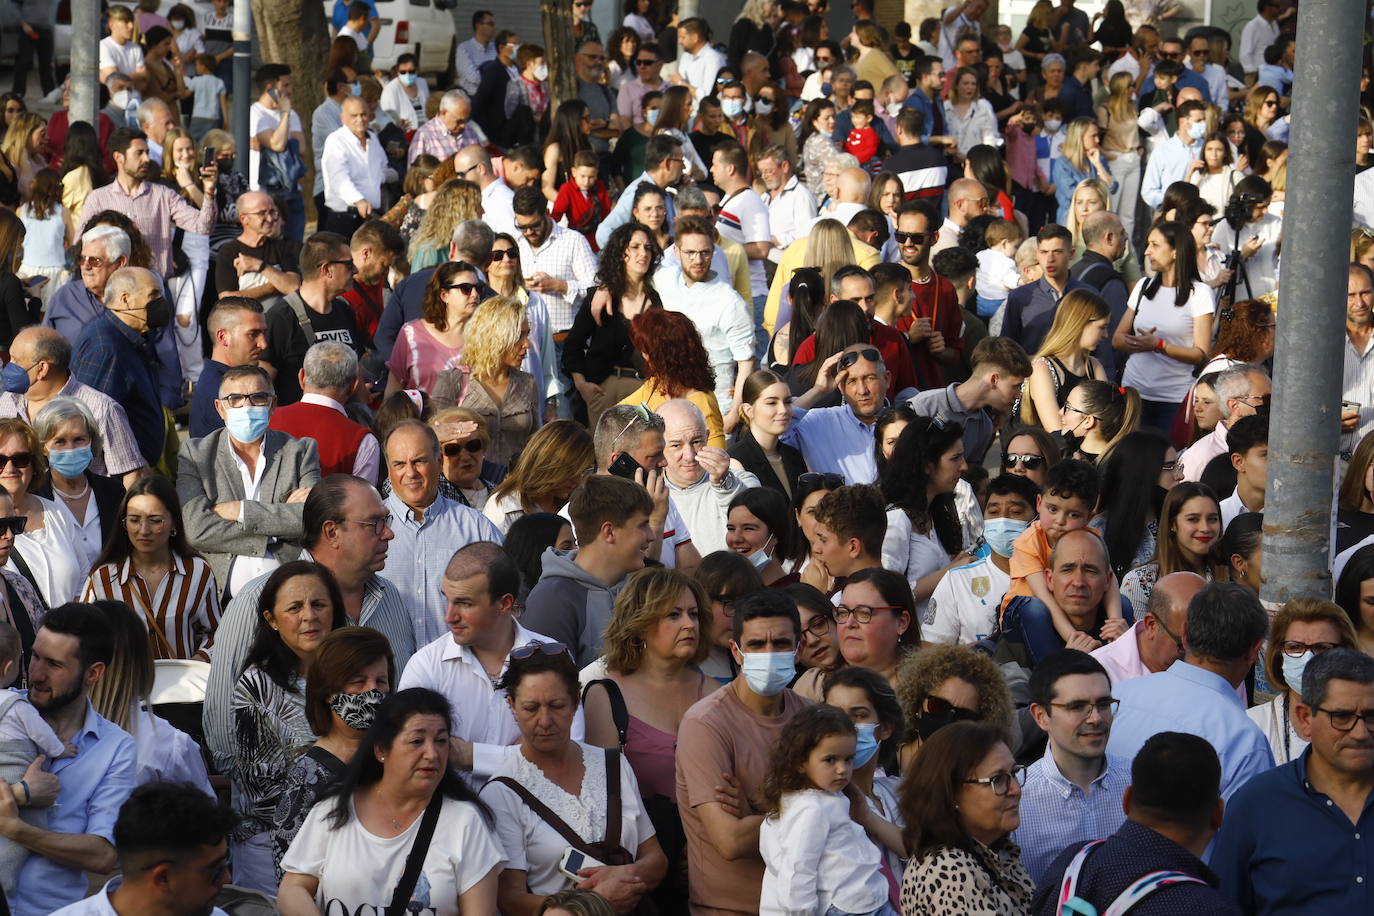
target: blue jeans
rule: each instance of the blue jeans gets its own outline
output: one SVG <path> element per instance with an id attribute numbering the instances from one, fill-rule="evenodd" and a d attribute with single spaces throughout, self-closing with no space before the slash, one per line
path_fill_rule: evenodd
<path id="1" fill-rule="evenodd" d="M 1051 615 L 1045 604 L 1036 598 L 1024 597 L 1013 598 L 1004 615 L 1003 630 L 1011 639 L 1021 641 L 1025 647 L 1032 667 L 1046 656 L 1065 647 L 1065 643 L 1055 629 Z M 1128 599 L 1123 596 L 1121 600 L 1124 620 L 1129 624 L 1133 623 L 1133 612 Z"/>
<path id="2" fill-rule="evenodd" d="M 753 320 L 755 331 L 755 353 L 756 365 L 761 367 L 767 365 L 768 353 L 768 334 L 764 326 L 767 294 L 752 297 Z M 740 397 L 741 391 L 736 391 L 736 398 Z M 743 379 L 738 383 L 742 389 Z"/>

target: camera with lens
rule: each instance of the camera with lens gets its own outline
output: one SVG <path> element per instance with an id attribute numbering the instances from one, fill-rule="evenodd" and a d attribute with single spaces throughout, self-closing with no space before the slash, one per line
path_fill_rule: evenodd
<path id="1" fill-rule="evenodd" d="M 1238 192 L 1232 195 L 1225 208 L 1223 214 L 1224 219 L 1234 232 L 1238 234 L 1242 226 L 1248 222 L 1253 208 L 1263 203 L 1265 198 L 1249 193 Z"/>

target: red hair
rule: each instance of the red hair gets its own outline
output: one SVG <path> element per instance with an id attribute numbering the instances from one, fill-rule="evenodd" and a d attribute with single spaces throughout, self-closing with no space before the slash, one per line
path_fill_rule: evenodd
<path id="1" fill-rule="evenodd" d="M 693 391 L 713 392 L 715 388 L 714 372 L 700 335 L 691 319 L 681 313 L 660 308 L 652 308 L 644 310 L 630 322 L 630 340 L 643 357 L 648 374 L 669 397 L 682 397 Z"/>

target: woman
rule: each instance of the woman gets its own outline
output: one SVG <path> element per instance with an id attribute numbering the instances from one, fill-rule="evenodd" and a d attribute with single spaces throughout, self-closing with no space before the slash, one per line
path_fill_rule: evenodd
<path id="1" fill-rule="evenodd" d="M 1095 463 L 1125 436 L 1136 430 L 1140 423 L 1142 409 L 1139 394 L 1133 388 L 1116 386 L 1109 382 L 1090 378 L 1077 385 L 1066 399 L 1060 415 L 1060 430 L 1067 444 L 1077 442 L 1076 456 Z"/>
<path id="2" fill-rule="evenodd" d="M 900 807 L 910 859 L 902 878 L 902 916 L 952 916 L 976 913 L 1029 916 L 1033 885 L 1010 835 L 1020 824 L 1019 805 L 1025 768 L 1017 765 L 1000 729 L 987 723 L 962 722 L 951 725 L 924 741 L 903 784 Z"/>
<path id="3" fill-rule="evenodd" d="M 875 460 L 880 475 L 885 469 L 894 451 L 901 434 L 909 424 L 917 420 L 918 416 L 912 408 L 906 405 L 896 405 L 883 411 L 874 424 L 874 444 Z"/>
<path id="4" fill-rule="evenodd" d="M 273 818 L 272 843 L 274 861 L 280 863 L 316 801 L 330 787 L 343 779 L 367 731 L 373 724 L 379 704 L 391 693 L 397 678 L 389 641 L 374 629 L 348 625 L 332 632 L 322 641 L 306 679 L 305 710 L 307 721 L 319 738 L 291 764 L 285 775 L 285 783 Z M 278 882 L 282 871 L 278 864 Z"/>
<path id="5" fill-rule="evenodd" d="M 822 42 L 829 40 L 829 24 L 823 15 L 812 14 L 805 17 L 802 21 L 791 56 L 799 74 L 808 74 L 818 69 L 816 58 L 817 51 Z"/>
<path id="6" fill-rule="evenodd" d="M 1241 512 L 1227 525 L 1221 541 L 1221 554 L 1227 561 L 1231 581 L 1243 584 L 1258 597 L 1262 583 L 1263 513 Z M 1257 671 L 1257 689 L 1263 686 L 1263 672 Z"/>
<path id="7" fill-rule="evenodd" d="M 709 445 L 723 449 L 726 445 L 723 418 L 715 396 L 715 378 L 701 336 L 692 320 L 681 313 L 659 308 L 641 311 L 630 323 L 630 341 L 642 356 L 645 367 L 645 381 L 631 394 L 618 402 L 632 406 L 643 403 L 653 411 L 670 399 L 685 398 L 697 406 L 706 418 Z"/>
<path id="8" fill-rule="evenodd" d="M 189 546 L 185 535 L 180 501 L 174 487 L 165 477 L 149 476 L 138 479 L 119 504 L 120 525 L 113 531 L 87 577 L 81 600 L 111 599 L 124 602 L 140 616 L 153 658 L 210 660 L 210 648 L 220 616 L 219 589 L 207 562 Z"/>
<path id="9" fill-rule="evenodd" d="M 408 255 L 411 270 L 416 271 L 437 266 L 446 261 L 453 233 L 460 222 L 483 218 L 481 190 L 476 184 L 456 177 L 442 184 L 424 215 L 417 230 L 409 242 Z"/>
<path id="10" fill-rule="evenodd" d="M 1196 250 L 1198 277 L 1210 288 L 1215 290 L 1227 284 L 1234 273 L 1225 267 L 1228 252 L 1223 252 L 1213 241 L 1217 210 L 1209 203 L 1199 198 L 1185 202 L 1175 211 L 1178 221 L 1189 227 Z"/>
<path id="11" fill-rule="evenodd" d="M 948 97 L 943 103 L 947 132 L 954 140 L 959 156 L 966 156 L 973 147 L 980 144 L 997 145 L 1000 141 L 996 118 L 990 103 L 981 97 L 978 71 L 972 67 L 960 67 L 956 72 Z"/>
<path id="12" fill-rule="evenodd" d="M 24 244 L 27 233 L 23 220 L 11 210 L 0 206 L 0 355 L 7 359 L 9 345 L 22 328 L 37 322 L 39 315 L 39 300 L 33 293 L 33 289 L 18 278 L 24 251 Z"/>
<path id="13" fill-rule="evenodd" d="M 178 228 L 173 234 L 174 256 L 174 273 L 167 281 L 167 290 L 175 315 L 191 318 L 199 314 L 211 261 L 210 238 L 208 234 L 186 231 Z M 172 186 L 183 199 L 199 211 L 204 201 L 204 194 L 198 177 L 199 151 L 189 132 L 181 128 L 170 128 L 164 138 L 163 147 L 170 155 L 164 154 L 163 185 Z M 183 364 L 187 371 L 200 365 L 201 343 L 198 323 L 193 320 L 185 329 L 176 321 L 172 325 Z"/>
<path id="14" fill-rule="evenodd" d="M 28 112 L 27 106 L 21 94 L 14 92 L 0 93 L 0 105 L 2 109 L 0 120 L 0 133 L 10 125 L 19 115 Z"/>
<path id="15" fill-rule="evenodd" d="M 1350 263 L 1359 263 L 1374 270 L 1374 246 L 1374 231 L 1362 228 L 1356 228 L 1351 231 Z"/>
<path id="16" fill-rule="evenodd" d="M 487 501 L 482 513 L 504 533 L 515 519 L 532 512 L 541 511 L 557 513 L 566 503 L 572 491 L 596 466 L 592 438 L 585 428 L 571 420 L 559 419 L 543 426 L 532 436 L 504 479 Z"/>
<path id="17" fill-rule="evenodd" d="M 761 154 L 769 148 L 778 147 L 784 150 L 789 162 L 796 162 L 799 154 L 799 145 L 789 117 L 788 100 L 782 87 L 774 81 L 767 81 L 760 87 L 754 103 L 752 123 L 754 130 L 750 137 L 748 153 L 751 166 L 756 163 Z"/>
<path id="18" fill-rule="evenodd" d="M 343 70 L 350 83 L 358 78 L 359 50 L 357 43 L 350 37 L 345 35 L 337 35 L 331 43 L 327 61 L 322 73 L 330 73 L 336 70 Z"/>
<path id="19" fill-rule="evenodd" d="M 758 571 L 766 587 L 781 588 L 800 582 L 799 573 L 787 571 L 781 562 L 794 554 L 795 525 L 787 499 L 779 491 L 764 487 L 754 487 L 739 491 L 728 505 L 726 525 L 726 543 L 730 550 L 746 557 Z"/>
<path id="20" fill-rule="evenodd" d="M 426 107 L 430 93 L 428 83 L 419 73 L 419 61 L 415 54 L 407 52 L 397 58 L 392 77 L 383 88 L 380 104 L 384 112 L 409 135 L 427 122 Z"/>
<path id="21" fill-rule="evenodd" d="M 485 420 L 474 411 L 461 407 L 450 407 L 436 412 L 427 421 L 435 431 L 440 443 L 442 475 L 440 492 L 470 508 L 482 511 L 495 485 L 489 478 L 499 478 L 498 471 L 504 470 L 484 460 L 490 440 Z"/>
<path id="22" fill-rule="evenodd" d="M 39 171 L 48 165 L 44 154 L 47 145 L 46 122 L 40 115 L 32 112 L 25 112 L 18 115 L 5 132 L 0 149 L 15 172 L 19 195 L 27 197 L 33 180 Z"/>
<path id="23" fill-rule="evenodd" d="M 873 178 L 867 203 L 869 208 L 876 210 L 888 218 L 889 232 L 895 231 L 895 224 L 900 206 L 904 201 L 905 193 L 900 177 L 893 171 L 884 170 Z"/>
<path id="24" fill-rule="evenodd" d="M 785 366 L 796 367 L 795 355 L 801 344 L 815 332 L 820 317 L 830 304 L 831 281 L 835 273 L 854 260 L 851 238 L 843 223 L 834 219 L 820 219 L 813 226 L 807 241 L 806 260 L 811 267 L 798 268 L 789 280 L 776 316 L 776 324 L 783 329 L 778 334 L 786 348 Z"/>
<path id="25" fill-rule="evenodd" d="M 1198 187 L 1200 196 L 1219 213 L 1224 211 L 1239 181 L 1244 177 L 1242 172 L 1235 168 L 1230 146 L 1225 135 L 1218 133 L 1207 137 L 1204 142 L 1200 167 L 1195 167 L 1190 171 L 1188 180 Z"/>
<path id="26" fill-rule="evenodd" d="M 1105 101 L 1096 108 L 1096 119 L 1103 133 L 1101 142 L 1107 166 L 1118 183 L 1111 195 L 1111 209 L 1121 218 L 1127 238 L 1132 232 L 1141 179 L 1140 138 L 1137 122 L 1137 108 L 1134 96 L 1134 80 L 1129 72 L 1122 71 L 1112 75 L 1108 82 L 1108 95 Z"/>
<path id="27" fill-rule="evenodd" d="M 592 149 L 589 138 L 592 128 L 591 118 L 587 104 L 579 99 L 571 99 L 561 103 L 556 112 L 542 150 L 544 167 L 541 179 L 541 188 L 551 204 L 556 200 L 559 188 L 570 179 L 573 158 L 577 152 Z"/>
<path id="28" fill-rule="evenodd" d="M 746 52 L 754 52 L 769 58 L 772 54 L 775 44 L 774 30 L 780 18 L 775 0 L 745 0 L 731 27 L 727 45 L 727 60 L 732 67 L 739 68 Z"/>
<path id="29" fill-rule="evenodd" d="M 1257 85 L 1251 88 L 1246 98 L 1243 113 L 1246 124 L 1256 132 L 1262 143 L 1264 139 L 1283 139 L 1273 135 L 1273 130 L 1279 123 L 1280 100 L 1279 93 L 1269 86 Z M 1252 163 L 1257 160 L 1252 151 L 1251 159 Z"/>
<path id="30" fill-rule="evenodd" d="M 628 0 L 624 5 L 625 14 L 622 20 L 622 25 L 633 28 L 644 42 L 654 41 L 657 30 L 650 18 L 653 0 Z"/>
<path id="31" fill-rule="evenodd" d="M 805 183 L 818 202 L 825 197 L 823 182 L 825 163 L 842 151 L 833 139 L 836 111 L 834 102 L 824 98 L 810 101 L 801 118 L 802 125 L 798 138 L 802 151 L 801 167 Z"/>
<path id="32" fill-rule="evenodd" d="M 237 211 L 237 199 L 249 190 L 248 180 L 244 170 L 236 170 L 236 147 L 232 137 L 227 131 L 215 129 L 207 132 L 201 139 L 202 148 L 207 146 L 215 148 L 215 159 L 219 172 L 216 190 L 217 216 L 215 226 L 210 235 L 210 248 L 215 254 L 225 242 L 242 234 L 242 227 Z M 281 223 L 274 204 L 271 218 Z"/>
<path id="33" fill-rule="evenodd" d="M 887 78 L 899 74 L 895 65 L 883 49 L 883 34 L 877 23 L 870 19 L 861 19 L 854 25 L 850 47 L 857 49 L 858 57 L 852 64 L 856 75 L 856 80 L 866 80 L 875 87 L 881 87 Z"/>
<path id="34" fill-rule="evenodd" d="M 1191 231 L 1181 223 L 1166 221 L 1157 223 L 1149 232 L 1145 256 L 1156 276 L 1137 282 L 1113 337 L 1113 348 L 1130 353 L 1123 376 L 1123 384 L 1137 389 L 1143 401 L 1142 423 L 1164 431 L 1170 430 L 1173 418 L 1191 385 L 1192 367 L 1204 361 L 1211 347 L 1213 302 L 1210 290 L 1197 276 L 1197 263 Z"/>
<path id="35" fill-rule="evenodd" d="M 797 448 L 781 441 L 790 425 L 792 417 L 792 394 L 784 378 L 772 370 L 760 369 L 749 375 L 741 389 L 740 410 L 744 422 L 729 449 L 733 467 L 754 474 L 761 486 L 771 488 L 791 500 L 797 479 L 808 470 L 805 460 Z"/>
<path id="36" fill-rule="evenodd" d="M 503 546 L 520 571 L 521 583 L 517 601 L 521 607 L 529 592 L 538 582 L 542 576 L 542 558 L 546 550 L 571 551 L 578 548 L 571 524 L 567 519 L 553 513 L 537 512 L 520 517 L 513 522 L 506 534 Z"/>
<path id="37" fill-rule="evenodd" d="M 1027 90 L 1035 90 L 1042 82 L 1041 71 L 1045 57 L 1055 50 L 1057 43 L 1054 31 L 1054 6 L 1051 0 L 1037 0 L 1030 12 L 1025 25 L 1014 48 L 1022 54 L 1026 62 Z"/>
<path id="38" fill-rule="evenodd" d="M 670 231 L 672 227 L 667 224 L 667 194 L 660 188 L 647 180 L 636 187 L 632 198 L 631 221 L 648 228 L 659 250 L 665 250 L 672 242 Z"/>
<path id="39" fill-rule="evenodd" d="M 638 388 L 643 380 L 639 353 L 631 339 L 630 323 L 647 310 L 662 308 L 662 302 L 653 285 L 653 276 L 661 262 L 662 252 L 649 227 L 631 221 L 613 231 L 601 255 L 596 287 L 584 293 L 563 347 L 563 370 L 572 380 L 587 407 L 589 425 L 594 428 L 602 413 Z M 610 299 L 598 322 L 592 313 L 592 304 L 599 292 Z"/>
<path id="40" fill-rule="evenodd" d="M 1073 189 L 1072 202 L 1065 225 L 1073 237 L 1075 249 L 1082 252 L 1086 246 L 1082 237 L 1082 226 L 1091 214 L 1109 209 L 1111 197 L 1108 184 L 1096 178 L 1089 178 L 1082 181 Z M 1143 276 L 1133 242 L 1128 238 L 1122 253 L 1111 265 L 1121 274 L 1126 285 L 1131 285 Z M 1192 187 L 1181 182 L 1184 187 Z"/>
<path id="41" fill-rule="evenodd" d="M 669 86 L 664 90 L 660 106 L 660 113 L 653 133 L 671 136 L 679 141 L 686 164 L 686 174 L 698 181 L 705 181 L 709 176 L 709 168 L 688 133 L 693 120 L 693 105 L 692 90 L 686 85 Z"/>
<path id="42" fill-rule="evenodd" d="M 514 649 L 500 684 L 521 733 L 516 752 L 508 756 L 482 791 L 482 798 L 490 805 L 506 861 L 499 880 L 498 896 L 501 913 L 512 916 L 535 913 L 546 895 L 566 888 L 569 881 L 558 866 L 573 837 L 582 850 L 595 843 L 593 857 L 608 864 L 590 869 L 596 890 L 621 912 L 633 911 L 645 894 L 652 891 L 664 877 L 668 866 L 646 811 L 632 765 L 625 765 L 620 750 L 599 748 L 570 738 L 579 698 L 577 670 L 561 644 L 534 643 Z M 608 823 L 607 807 L 618 806 L 621 817 Z"/>
<path id="43" fill-rule="evenodd" d="M 739 672 L 730 649 L 735 602 L 739 597 L 764 588 L 762 580 L 754 566 L 739 554 L 728 550 L 721 550 L 707 554 L 692 573 L 692 578 L 701 586 L 709 601 L 710 619 L 702 629 L 710 644 L 709 652 L 698 665 L 703 674 L 722 685 L 729 684 Z"/>
<path id="44" fill-rule="evenodd" d="M 1215 242 L 1224 252 L 1239 251 L 1244 269 L 1237 287 L 1237 295 L 1258 298 L 1273 292 L 1278 286 L 1278 263 L 1283 241 L 1283 222 L 1281 217 L 1267 211 L 1275 193 L 1269 183 L 1257 175 L 1249 175 L 1238 182 L 1226 210 L 1237 208 L 1246 213 L 1245 223 L 1235 230 L 1227 219 L 1216 226 L 1214 233 Z"/>
<path id="45" fill-rule="evenodd" d="M 81 225 L 85 199 L 92 189 L 109 183 L 103 164 L 103 156 L 95 129 L 82 120 L 71 124 L 64 140 L 62 160 L 62 202 L 76 225 Z"/>
<path id="46" fill-rule="evenodd" d="M 486 278 L 488 286 L 499 296 L 513 298 L 525 305 L 531 326 L 531 348 L 526 361 L 526 369 L 539 380 L 546 397 L 553 398 L 562 392 L 553 363 L 555 350 L 552 330 L 549 324 L 547 304 L 541 294 L 526 289 L 519 251 L 515 238 L 510 233 L 498 232 L 494 237 Z M 545 418 L 553 419 L 550 411 Z"/>
<path id="47" fill-rule="evenodd" d="M 1006 72 L 1002 52 L 999 47 L 984 54 L 983 64 L 986 70 L 981 86 L 983 98 L 988 101 L 994 112 L 999 128 L 1003 127 L 1011 116 L 1021 110 L 1023 104 L 1016 96 L 1016 82 L 1014 77 Z"/>
<path id="48" fill-rule="evenodd" d="M 1102 130 L 1092 118 L 1079 117 L 1069 123 L 1059 154 L 1052 163 L 1051 180 L 1055 187 L 1058 206 L 1058 222 L 1066 224 L 1073 201 L 1073 193 L 1081 181 L 1092 178 L 1099 179 L 1113 194 L 1118 188 L 1102 148 Z"/>
<path id="49" fill-rule="evenodd" d="M 612 154 L 612 164 L 627 185 L 644 173 L 648 140 L 653 136 L 661 113 L 663 92 L 656 90 L 649 90 L 640 97 L 638 113 L 630 127 L 623 131 Z M 658 187 L 651 182 L 640 183 L 639 188 Z"/>
<path id="50" fill-rule="evenodd" d="M 468 324 L 471 338 L 461 355 L 468 378 L 458 406 L 465 407 L 482 417 L 489 435 L 488 458 L 496 464 L 508 464 L 523 447 L 531 434 L 541 425 L 543 399 L 533 376 L 519 368 L 530 345 L 530 328 L 525 306 L 514 298 L 492 297 L 477 308 Z M 434 391 L 435 403 L 443 407 L 460 371 L 455 369 L 442 373 Z"/>
<path id="51" fill-rule="evenodd" d="M 1103 51 L 1108 59 L 1114 59 L 1126 52 L 1130 45 L 1134 30 L 1126 15 L 1123 3 L 1119 0 L 1108 0 L 1103 9 L 1098 15 L 1101 19 L 1092 39 L 1101 45 Z"/>
<path id="52" fill-rule="evenodd" d="M 33 480 L 42 478 L 46 470 L 41 443 L 31 427 L 19 418 L 0 419 L 0 483 L 13 501 L 16 515 L 26 518 L 10 554 L 10 568 L 17 570 L 35 586 L 49 608 L 77 599 L 82 584 L 84 564 L 79 534 L 70 516 L 58 509 L 56 502 L 32 494 Z"/>
<path id="53" fill-rule="evenodd" d="M 1010 192 L 1011 185 L 1002 153 L 995 147 L 981 142 L 969 150 L 964 165 L 964 177 L 979 181 L 987 191 L 990 197 L 989 212 L 1000 212 L 1001 217 L 1008 220 L 1016 221 L 1015 207 Z"/>
<path id="54" fill-rule="evenodd" d="M 887 529 L 882 548 L 883 567 L 904 574 L 913 591 L 919 616 L 923 618 L 928 599 L 947 570 L 972 561 L 972 557 L 963 551 L 962 532 L 953 492 L 965 469 L 962 425 L 919 417 L 903 430 L 879 484 L 887 504 Z"/>
<path id="55" fill-rule="evenodd" d="M 1374 533 L 1374 432 L 1362 437 L 1353 452 L 1345 470 L 1338 496 L 1335 553 L 1340 553 Z"/>
<path id="56" fill-rule="evenodd" d="M 848 578 L 834 611 L 834 617 L 838 630 L 840 652 L 847 665 L 866 668 L 876 672 L 895 688 L 898 668 L 905 654 L 921 645 L 920 620 L 917 616 L 911 588 L 903 577 L 890 569 L 870 568 L 856 572 Z"/>
<path id="57" fill-rule="evenodd" d="M 613 93 L 617 94 L 624 83 L 636 76 L 635 59 L 640 49 L 641 39 L 638 33 L 632 28 L 621 26 L 612 32 L 606 45 L 607 57 L 607 85 Z"/>
<path id="58" fill-rule="evenodd" d="M 802 627 L 802 644 L 797 656 L 797 667 L 803 670 L 797 681 L 793 682 L 792 689 L 796 690 L 809 669 L 817 669 L 822 677 L 826 674 L 840 669 L 846 664 L 839 650 L 838 631 L 833 612 L 835 606 L 819 589 L 805 583 L 797 583 L 783 588 L 797 603 Z"/>
<path id="59" fill-rule="evenodd" d="M 838 354 L 849 346 L 871 342 L 872 320 L 858 304 L 847 300 L 839 300 L 830 303 L 817 318 L 814 335 L 814 353 Z M 800 397 L 817 385 L 819 380 L 823 385 L 826 380 L 817 378 L 827 359 L 819 356 L 806 363 L 797 364 L 795 350 L 788 374 L 788 380 L 794 394 Z M 828 407 L 840 404 L 840 395 L 833 390 L 827 393 L 826 399 L 813 403 L 814 407 Z"/>
<path id="60" fill-rule="evenodd" d="M 28 686 L 28 666 L 32 658 L 32 649 L 36 633 L 48 608 L 30 579 L 14 569 L 10 562 L 16 540 L 22 530 L 24 518 L 16 513 L 13 501 L 7 492 L 0 488 L 0 533 L 0 620 L 12 626 L 19 634 L 20 646 L 18 672 L 12 687 L 22 690 Z"/>
<path id="61" fill-rule="evenodd" d="M 480 303 L 481 283 L 477 269 L 464 261 L 445 261 L 434 270 L 426 285 L 420 318 L 407 322 L 402 326 L 387 366 L 389 371 L 387 394 L 405 389 L 433 391 L 444 368 L 462 356 L 466 334 L 465 327 Z"/>
<path id="62" fill-rule="evenodd" d="M 1001 467 L 1003 472 L 1027 477 L 1038 487 L 1043 488 L 1046 482 L 1048 469 L 1059 461 L 1062 456 L 1054 438 L 1037 426 L 1005 427 L 1002 434 L 1003 448 Z"/>
<path id="63" fill-rule="evenodd" d="M 269 577 L 258 600 L 259 617 L 253 642 L 232 695 L 231 708 L 238 751 L 229 775 L 242 802 L 242 820 L 234 835 L 236 868 L 235 879 L 239 885 L 270 892 L 275 878 L 270 836 L 276 807 L 283 789 L 282 774 L 316 738 L 305 715 L 304 682 L 320 644 L 334 630 L 346 624 L 342 594 L 329 570 L 309 561 L 292 561 L 277 568 Z"/>
<path id="64" fill-rule="evenodd" d="M 1038 106 L 1043 106 L 1048 100 L 1059 100 L 1065 77 L 1067 64 L 1062 54 L 1054 52 L 1045 55 L 1041 62 L 1040 72 L 1041 84 L 1031 92 L 1030 102 Z M 1054 133 L 1047 127 L 1046 134 Z M 1050 115 L 1045 115 L 1047 121 Z"/>
<path id="65" fill-rule="evenodd" d="M 25 278 L 24 285 L 41 280 L 40 284 L 33 290 L 42 308 L 46 309 L 53 293 L 71 278 L 66 250 L 69 243 L 75 242 L 75 227 L 70 213 L 61 203 L 61 184 L 57 172 L 46 167 L 37 173 L 26 199 L 17 212 L 24 229 L 24 237 L 17 275 Z"/>
<path id="66" fill-rule="evenodd" d="M 1181 571 L 1193 572 L 1210 581 L 1226 576 L 1226 564 L 1218 549 L 1222 531 L 1219 502 L 1209 488 L 1200 482 L 1178 482 L 1165 497 L 1160 513 L 1160 523 L 1155 552 L 1150 562 L 1134 569 L 1123 577 L 1120 588 L 1123 599 L 1128 599 L 1138 614 L 1143 613 L 1155 583 L 1164 576 Z"/>
<path id="67" fill-rule="evenodd" d="M 436 158 L 427 154 L 419 154 L 411 163 L 407 170 L 403 185 L 403 195 L 381 219 L 396 227 L 404 242 L 408 247 L 436 193 L 436 185 L 433 178 L 439 164 Z"/>
<path id="68" fill-rule="evenodd" d="M 900 753 L 903 772 L 909 772 L 910 758 L 925 740 L 950 723 L 958 721 L 984 721 L 997 726 L 1011 743 L 1015 735 L 1015 712 L 1005 678 L 990 657 L 968 646 L 950 645 L 928 645 L 906 656 L 899 668 L 896 689 L 905 719 L 905 732 L 909 740 Z"/>
<path id="69" fill-rule="evenodd" d="M 1267 681 L 1277 693 L 1273 700 L 1246 710 L 1248 717 L 1266 733 L 1276 765 L 1284 765 L 1298 759 L 1307 748 L 1308 742 L 1295 728 L 1294 704 L 1301 701 L 1302 676 L 1306 666 L 1317 656 L 1334 648 L 1361 649 L 1350 619 L 1337 603 L 1309 597 L 1292 599 L 1281 608 L 1272 620 L 1263 660 Z"/>
<path id="70" fill-rule="evenodd" d="M 180 104 L 182 99 L 189 97 L 192 92 L 186 87 L 181 67 L 176 64 L 174 38 L 169 29 L 157 25 L 143 34 L 145 74 L 143 92 L 145 98 L 157 98 L 165 103 L 170 113 L 173 124 L 177 126 L 181 124 Z"/>
<path id="71" fill-rule="evenodd" d="M 801 580 L 828 595 L 833 592 L 833 581 L 821 565 L 815 562 L 812 556 L 811 546 L 816 524 L 814 515 L 816 504 L 828 493 L 845 485 L 844 477 L 838 474 L 809 472 L 798 477 L 792 503 L 802 537 L 794 558 L 794 568 L 800 569 Z"/>
<path id="72" fill-rule="evenodd" d="M 1356 550 L 1348 559 L 1337 581 L 1334 591 L 1334 600 L 1342 608 L 1356 632 L 1360 650 L 1368 654 L 1374 654 L 1374 544 Z"/>
<path id="73" fill-rule="evenodd" d="M 498 879 L 503 854 L 491 828 L 488 812 L 451 765 L 450 736 L 453 714 L 444 696 L 420 687 L 394 693 L 377 707 L 374 725 L 362 737 L 347 772 L 311 810 L 281 862 L 284 874 L 276 902 L 282 916 L 318 916 L 342 908 L 352 912 L 384 912 L 399 889 L 401 899 L 412 901 L 399 911 L 428 911 L 442 916 L 496 912 Z M 411 851 L 422 831 L 430 834 L 427 852 L 409 890 L 402 886 Z"/>
<path id="74" fill-rule="evenodd" d="M 1208 361 L 1201 370 L 1202 375 L 1219 372 L 1239 363 L 1264 364 L 1274 355 L 1276 320 L 1273 305 L 1263 300 L 1245 300 L 1223 308 L 1218 312 L 1219 330 Z"/>
<path id="75" fill-rule="evenodd" d="M 1100 463 L 1102 482 L 1102 499 L 1099 513 L 1090 524 L 1102 533 L 1115 575 L 1120 580 L 1131 570 L 1148 562 L 1155 552 L 1159 523 L 1165 497 L 1176 482 L 1177 452 L 1163 434 L 1153 429 L 1142 429 L 1122 436 L 1116 446 L 1105 453 Z M 1137 619 L 1144 611 L 1137 609 Z"/>
<path id="76" fill-rule="evenodd" d="M 1110 308 L 1102 298 L 1089 290 L 1070 290 L 1060 301 L 1051 327 L 1033 360 L 1033 371 L 1027 385 L 1029 397 L 1022 397 L 1020 419 L 1027 424 L 1038 424 L 1049 432 L 1059 431 L 1061 412 L 1071 392 L 1080 384 L 1088 379 L 1107 380 L 1107 375 L 1099 360 L 1093 354 L 1109 334 Z"/>
<path id="77" fill-rule="evenodd" d="M 1214 388 L 1219 372 L 1201 374 L 1195 386 L 1191 398 L 1184 406 L 1191 408 L 1190 427 L 1188 445 L 1195 441 L 1214 431 L 1220 419 L 1220 404 Z"/>

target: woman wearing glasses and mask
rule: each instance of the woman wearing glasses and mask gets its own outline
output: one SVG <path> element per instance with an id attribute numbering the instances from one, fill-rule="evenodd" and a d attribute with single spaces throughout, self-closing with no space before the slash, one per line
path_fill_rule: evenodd
<path id="1" fill-rule="evenodd" d="M 437 266 L 425 289 L 421 318 L 407 322 L 402 327 L 387 365 L 389 372 L 386 395 L 405 389 L 417 389 L 432 393 L 442 369 L 462 356 L 466 325 L 481 301 L 482 285 L 476 268 L 464 261 L 450 261 Z"/>
<path id="2" fill-rule="evenodd" d="M 29 424 L 18 418 L 0 419 L 0 485 L 9 495 L 14 505 L 13 515 L 26 518 L 25 524 L 17 533 L 10 557 L 11 567 L 33 583 L 48 608 L 76 600 L 82 586 L 86 564 L 80 539 L 74 521 L 53 502 L 33 494 L 32 486 L 47 470 L 40 441 Z"/>

